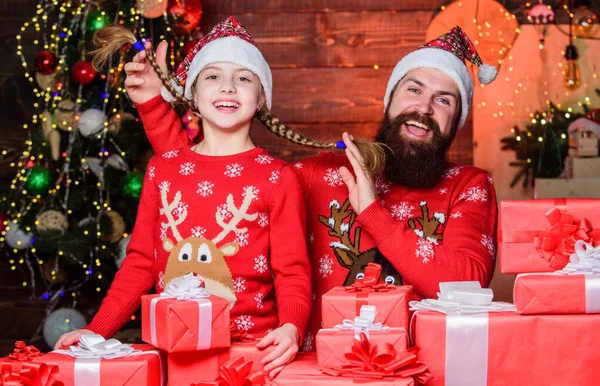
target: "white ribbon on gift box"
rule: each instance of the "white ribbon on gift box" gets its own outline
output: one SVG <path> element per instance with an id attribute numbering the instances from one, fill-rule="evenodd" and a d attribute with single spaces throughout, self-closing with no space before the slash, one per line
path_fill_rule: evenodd
<path id="1" fill-rule="evenodd" d="M 158 346 L 157 338 L 156 317 L 155 319 L 157 303 L 162 300 L 166 299 L 189 300 L 197 302 L 199 315 L 198 336 L 197 350 L 205 350 L 210 348 L 212 337 L 212 302 L 207 299 L 210 295 L 201 285 L 200 278 L 191 273 L 184 276 L 172 279 L 169 283 L 168 287 L 159 296 L 152 299 L 150 306 L 150 318 L 151 340 L 152 345 Z"/>
<path id="2" fill-rule="evenodd" d="M 488 352 L 488 340 L 489 312 L 516 311 L 513 304 L 502 302 L 493 302 L 493 291 L 488 288 L 482 288 L 478 281 L 466 281 L 464 282 L 446 282 L 440 283 L 440 291 L 437 299 L 427 299 L 409 302 L 410 309 L 416 311 L 434 311 L 446 314 L 445 386 L 487 386 Z"/>
<path id="3" fill-rule="evenodd" d="M 100 371 L 101 360 L 112 360 L 121 358 L 149 354 L 157 355 L 159 359 L 161 385 L 164 385 L 164 364 L 160 352 L 156 350 L 143 351 L 134 349 L 131 344 L 124 344 L 116 339 L 105 340 L 100 334 L 87 334 L 80 337 L 79 346 L 72 346 L 67 350 L 54 350 L 53 353 L 67 355 L 75 358 L 74 367 L 74 386 L 100 386 L 101 382 Z"/>
<path id="4" fill-rule="evenodd" d="M 438 299 L 424 299 L 420 301 L 409 301 L 410 311 L 420 310 L 427 311 L 435 311 L 447 314 L 455 313 L 466 314 L 474 314 L 492 312 L 515 311 L 514 305 L 506 302 L 493 302 L 493 291 L 489 288 L 481 288 L 480 282 L 474 281 L 465 281 L 461 282 L 445 282 L 439 283 L 440 291 L 438 294 Z"/>
<path id="5" fill-rule="evenodd" d="M 360 334 L 361 332 L 365 334 L 368 339 L 369 337 L 369 331 L 384 331 L 390 328 L 379 322 L 373 323 L 377 313 L 377 307 L 373 305 L 362 305 L 360 311 L 360 315 L 355 317 L 354 320 L 344 319 L 342 324 L 335 325 L 333 329 L 344 330 L 354 330 L 354 335 L 355 339 L 360 340 Z"/>

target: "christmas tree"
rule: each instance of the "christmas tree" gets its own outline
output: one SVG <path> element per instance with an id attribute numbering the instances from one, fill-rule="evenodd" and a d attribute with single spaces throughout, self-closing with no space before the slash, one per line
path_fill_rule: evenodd
<path id="1" fill-rule="evenodd" d="M 538 111 L 530 114 L 531 121 L 523 129 L 515 125 L 511 130 L 511 135 L 501 139 L 502 150 L 516 151 L 516 160 L 508 164 L 519 169 L 511 182 L 511 188 L 522 180 L 522 186 L 526 188 L 533 185 L 535 178 L 554 178 L 559 176 L 563 170 L 569 147 L 569 135 L 568 130 L 569 124 L 577 119 L 586 115 L 590 111 L 589 98 L 584 102 L 579 102 L 582 112 L 574 112 L 572 108 L 562 109 L 559 105 L 549 102 L 546 111 Z M 600 95 L 600 89 L 595 91 Z"/>
<path id="2" fill-rule="evenodd" d="M 34 105 L 35 113 L 24 126 L 29 134 L 23 153 L 14 163 L 16 174 L 11 184 L 9 193 L 0 199 L 0 255 L 8 260 L 10 269 L 23 276 L 23 286 L 31 289 L 31 297 L 48 301 L 47 322 L 54 319 L 50 314 L 57 308 L 80 308 L 89 317 L 99 305 L 123 259 L 134 223 L 146 165 L 153 153 L 144 133 L 143 126 L 124 88 L 124 65 L 136 53 L 127 47 L 111 62 L 105 73 L 99 73 L 92 67 L 90 55 L 93 32 L 112 23 L 124 25 L 132 30 L 140 40 L 151 40 L 155 45 L 162 39 L 170 42 L 170 63 L 173 68 L 198 37 L 198 26 L 202 12 L 199 1 L 136 0 L 102 1 L 75 0 L 71 1 L 43 1 L 38 5 L 36 15 L 23 25 L 17 39 L 17 51 L 37 99 Z M 69 317 L 45 335 L 48 344 L 62 332 L 83 327 L 84 318 Z"/>

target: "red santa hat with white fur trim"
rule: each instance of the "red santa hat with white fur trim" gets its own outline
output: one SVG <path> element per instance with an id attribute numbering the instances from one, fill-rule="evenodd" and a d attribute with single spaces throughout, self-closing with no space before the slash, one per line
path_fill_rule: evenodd
<path id="1" fill-rule="evenodd" d="M 253 38 L 244 26 L 240 24 L 234 16 L 230 17 L 216 25 L 207 35 L 203 37 L 189 53 L 179 66 L 172 80 L 173 86 L 187 99 L 191 101 L 193 97 L 192 84 L 203 68 L 210 64 L 223 62 L 236 64 L 253 72 L 260 80 L 264 90 L 267 108 L 271 109 L 272 93 L 272 75 L 268 64 L 256 46 Z M 174 103 L 175 99 L 164 86 L 160 92 L 164 99 Z"/>
<path id="2" fill-rule="evenodd" d="M 472 42 L 459 25 L 443 35 L 424 44 L 417 49 L 400 60 L 394 69 L 389 79 L 384 100 L 384 109 L 387 109 L 392 91 L 400 80 L 411 70 L 423 67 L 437 69 L 449 76 L 456 82 L 460 91 L 462 110 L 458 128 L 462 127 L 466 120 L 472 100 L 473 92 L 473 82 L 465 61 L 466 59 L 478 67 L 478 77 L 481 83 L 487 84 L 493 81 L 497 75 L 497 71 L 494 66 L 483 63 Z"/>

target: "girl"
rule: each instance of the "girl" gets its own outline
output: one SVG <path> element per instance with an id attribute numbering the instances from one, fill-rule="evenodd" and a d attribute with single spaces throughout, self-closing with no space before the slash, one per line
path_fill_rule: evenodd
<path id="1" fill-rule="evenodd" d="M 270 69 L 249 33 L 231 16 L 218 25 L 198 43 L 179 68 L 174 86 L 163 77 L 150 54 L 153 65 L 171 95 L 164 95 L 187 105 L 201 116 L 204 140 L 197 145 L 169 151 L 152 159 L 148 165 L 136 222 L 127 256 L 98 312 L 88 327 L 61 336 L 56 347 L 73 344 L 84 334 L 92 332 L 108 337 L 113 336 L 139 306 L 141 297 L 155 285 L 159 293 L 174 278 L 192 271 L 200 276 L 207 290 L 230 301 L 232 319 L 240 329 L 253 333 L 269 333 L 257 344 L 260 349 L 272 344 L 279 346 L 264 359 L 265 369 L 273 377 L 294 358 L 311 310 L 311 280 L 305 240 L 305 214 L 301 185 L 291 168 L 253 145 L 249 135 L 250 124 L 258 110 L 266 114 L 271 104 L 272 86 Z M 98 31 L 96 64 L 102 64 L 126 43 L 135 43 L 135 37 L 123 27 L 114 26 Z M 141 84 L 133 74 L 142 63 L 128 63 L 126 87 L 134 103 L 142 103 L 144 96 L 135 88 Z M 311 141 L 294 133 L 284 132 L 298 142 Z M 164 44 L 158 53 L 164 55 Z"/>

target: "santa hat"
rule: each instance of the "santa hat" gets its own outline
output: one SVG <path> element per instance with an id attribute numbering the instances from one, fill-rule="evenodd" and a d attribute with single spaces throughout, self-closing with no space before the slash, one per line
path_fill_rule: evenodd
<path id="1" fill-rule="evenodd" d="M 193 99 L 192 84 L 203 68 L 210 64 L 221 62 L 232 63 L 244 67 L 259 77 L 264 90 L 267 108 L 271 109 L 272 93 L 272 75 L 268 64 L 257 47 L 252 36 L 234 17 L 230 17 L 216 25 L 211 32 L 202 38 L 188 54 L 178 68 L 172 82 L 175 88 L 189 100 Z M 163 87 L 161 93 L 164 99 L 170 102 L 176 101 L 167 89 Z"/>
<path id="2" fill-rule="evenodd" d="M 456 26 L 443 35 L 424 44 L 417 49 L 400 60 L 394 69 L 388 83 L 384 100 L 384 109 L 387 109 L 392 91 L 398 82 L 411 70 L 423 67 L 436 69 L 441 71 L 452 78 L 458 86 L 461 94 L 462 112 L 458 127 L 461 128 L 466 120 L 472 100 L 473 92 L 473 82 L 465 61 L 466 59 L 478 67 L 478 77 L 480 82 L 486 84 L 491 82 L 497 77 L 497 71 L 494 66 L 483 63 L 470 39 L 464 32 L 460 26 Z"/>

